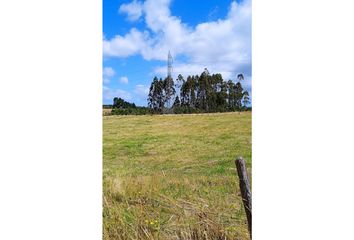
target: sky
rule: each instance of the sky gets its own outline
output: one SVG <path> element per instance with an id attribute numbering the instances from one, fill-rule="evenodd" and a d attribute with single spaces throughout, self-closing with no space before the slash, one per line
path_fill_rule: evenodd
<path id="1" fill-rule="evenodd" d="M 251 0 L 239 0 L 235 1 L 223 0 L 190 1 L 186 0 L 122 0 L 103 0 L 103 104 L 112 104 L 113 97 L 120 97 L 127 101 L 132 102 L 140 106 L 146 106 L 149 87 L 154 76 L 165 78 L 167 74 L 167 56 L 169 50 L 173 58 L 173 71 L 172 75 L 175 80 L 179 73 L 186 79 L 188 75 L 200 75 L 206 67 L 211 74 L 220 72 L 226 81 L 230 79 L 236 82 L 238 73 L 242 73 L 246 77 L 242 83 L 243 87 L 251 93 L 252 66 L 251 51 Z"/>

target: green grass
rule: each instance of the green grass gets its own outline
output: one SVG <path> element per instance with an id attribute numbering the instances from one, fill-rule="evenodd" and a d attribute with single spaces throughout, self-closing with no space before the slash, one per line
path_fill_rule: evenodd
<path id="1" fill-rule="evenodd" d="M 103 212 L 103 236 L 105 240 L 120 239 L 248 239 L 247 224 L 239 190 L 234 161 L 237 156 L 243 156 L 246 160 L 249 172 L 251 168 L 251 112 L 231 113 L 186 115 L 122 116 L 103 116 L 103 187 L 104 191 Z"/>

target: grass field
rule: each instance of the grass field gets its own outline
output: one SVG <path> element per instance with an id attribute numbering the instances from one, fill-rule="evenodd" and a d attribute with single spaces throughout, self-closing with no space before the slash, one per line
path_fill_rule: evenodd
<path id="1" fill-rule="evenodd" d="M 103 116 L 107 116 L 111 114 L 112 109 L 103 109 L 102 112 Z"/>
<path id="2" fill-rule="evenodd" d="M 249 173 L 251 169 L 251 112 L 231 113 L 187 115 L 123 116 L 103 116 L 103 236 L 104 240 L 121 239 L 248 239 L 247 223 L 241 199 L 235 168 L 234 161 L 237 156 L 242 156 L 246 159 Z"/>

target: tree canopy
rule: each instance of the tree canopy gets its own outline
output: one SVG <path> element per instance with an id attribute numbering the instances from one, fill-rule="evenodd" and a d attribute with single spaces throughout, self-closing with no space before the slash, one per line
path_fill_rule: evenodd
<path id="1" fill-rule="evenodd" d="M 250 109 L 250 99 L 249 92 L 244 89 L 241 82 L 244 78 L 243 74 L 238 74 L 235 82 L 231 80 L 225 81 L 220 73 L 212 74 L 206 69 L 199 75 L 190 75 L 185 79 L 180 73 L 175 81 L 170 76 L 165 79 L 154 77 L 151 83 L 147 100 L 148 102 L 148 107 L 137 107 L 134 103 L 130 103 L 116 96 L 113 100 L 113 106 L 112 114 L 139 114 L 188 113 L 226 112 L 229 111 L 242 111 Z"/>
<path id="2" fill-rule="evenodd" d="M 206 69 L 199 75 L 189 75 L 186 79 L 180 74 L 178 75 L 175 85 L 172 79 L 167 78 L 163 80 L 155 77 L 151 83 L 148 99 L 148 105 L 151 110 L 156 113 L 165 113 L 167 108 L 171 110 L 175 113 L 210 112 L 215 112 L 236 111 L 247 110 L 250 103 L 249 95 L 248 91 L 244 91 L 241 83 L 244 79 L 243 74 L 238 74 L 236 84 L 232 80 L 224 81 L 220 73 L 210 75 L 209 71 Z M 173 105 L 169 106 L 168 102 L 172 100 Z"/>

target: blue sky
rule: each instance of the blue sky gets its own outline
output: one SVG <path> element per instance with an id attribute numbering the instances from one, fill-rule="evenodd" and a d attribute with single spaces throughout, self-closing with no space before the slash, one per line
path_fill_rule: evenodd
<path id="1" fill-rule="evenodd" d="M 111 104 L 113 97 L 119 97 L 142 106 L 146 106 L 148 90 L 154 76 L 165 78 L 167 74 L 167 56 L 169 49 L 174 59 L 173 72 L 174 79 L 180 72 L 185 78 L 192 74 L 200 74 L 206 66 L 210 73 L 222 73 L 224 80 L 236 80 L 237 74 L 242 73 L 246 76 L 243 86 L 251 93 L 252 66 L 251 55 L 251 0 L 234 1 L 226 0 L 192 1 L 182 0 L 129 0 L 123 1 L 103 0 L 103 104 Z"/>

